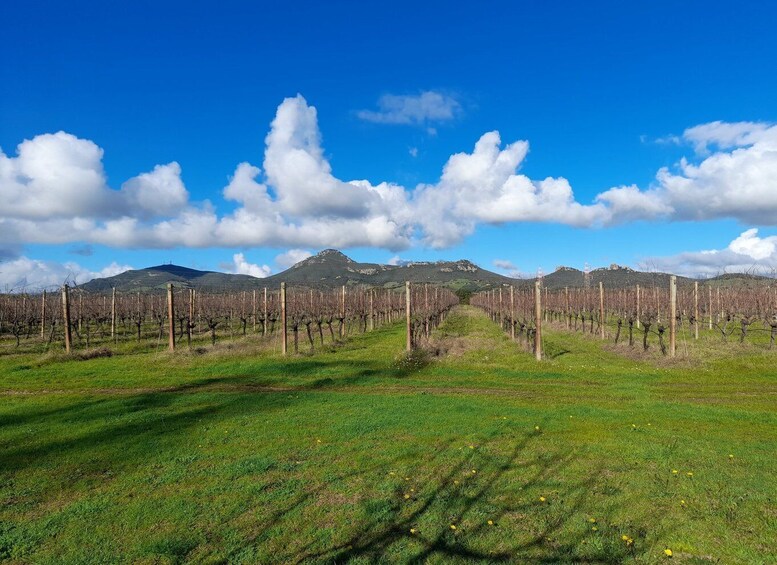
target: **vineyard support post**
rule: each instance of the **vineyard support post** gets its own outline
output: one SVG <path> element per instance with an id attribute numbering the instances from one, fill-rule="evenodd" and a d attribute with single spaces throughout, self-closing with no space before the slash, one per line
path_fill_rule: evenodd
<path id="1" fill-rule="evenodd" d="M 699 319 L 698 296 L 698 281 L 694 281 L 694 318 L 695 320 L 694 325 L 694 329 L 695 339 L 698 340 L 699 338 Z"/>
<path id="2" fill-rule="evenodd" d="M 42 293 L 41 312 L 41 338 L 43 339 L 45 336 L 45 327 L 46 305 L 46 296 L 47 294 L 45 289 Z"/>
<path id="3" fill-rule="evenodd" d="M 281 351 L 283 356 L 287 355 L 287 323 L 286 300 L 286 282 L 281 282 L 280 294 L 281 334 Z"/>
<path id="4" fill-rule="evenodd" d="M 168 319 L 168 323 L 169 349 L 171 352 L 175 350 L 175 314 L 174 307 L 173 284 L 169 283 L 167 286 L 167 299 Z"/>
<path id="5" fill-rule="evenodd" d="M 191 346 L 192 332 L 194 325 L 194 319 L 195 297 L 195 291 L 192 287 L 189 290 L 189 313 L 187 323 L 187 340 L 189 347 Z"/>
<path id="6" fill-rule="evenodd" d="M 636 325 L 637 329 L 640 329 L 641 310 L 640 295 L 640 287 L 639 283 L 636 287 Z"/>
<path id="7" fill-rule="evenodd" d="M 265 337 L 267 333 L 267 318 L 268 314 L 267 293 L 267 287 L 264 287 L 263 308 L 263 337 Z"/>
<path id="8" fill-rule="evenodd" d="M 541 288 L 541 284 L 538 279 L 535 283 L 535 340 L 534 347 L 536 360 L 539 361 L 542 359 L 542 332 L 541 328 L 542 324 L 542 311 Z"/>
<path id="9" fill-rule="evenodd" d="M 411 286 L 409 281 L 406 281 L 405 290 L 405 294 L 406 332 L 406 351 L 410 352 L 412 349 L 412 335 L 411 312 Z"/>
<path id="10" fill-rule="evenodd" d="M 111 338 L 115 343 L 116 339 L 116 290 L 114 286 L 112 289 L 111 312 Z"/>
<path id="11" fill-rule="evenodd" d="M 369 331 L 374 331 L 374 289 L 370 289 L 369 300 Z"/>
<path id="12" fill-rule="evenodd" d="M 515 340 L 515 320 L 514 322 L 515 315 L 514 292 L 514 288 L 511 284 L 510 289 L 510 320 L 511 330 L 510 335 L 512 340 Z"/>
<path id="13" fill-rule="evenodd" d="M 566 329 L 569 330 L 571 326 L 570 309 L 569 288 L 565 286 L 565 309 Z"/>
<path id="14" fill-rule="evenodd" d="M 253 326 L 253 330 L 254 334 L 256 333 L 257 323 L 257 304 L 256 289 L 254 289 L 252 293 L 252 308 Z"/>
<path id="15" fill-rule="evenodd" d="M 69 288 L 67 284 L 64 284 L 62 291 L 63 323 L 64 328 L 65 350 L 68 355 L 71 351 L 72 341 L 69 296 Z"/>
<path id="16" fill-rule="evenodd" d="M 713 328 L 713 323 L 712 300 L 712 287 L 708 285 L 708 306 L 709 322 L 708 329 L 711 331 Z"/>
<path id="17" fill-rule="evenodd" d="M 344 285 L 342 286 L 341 301 L 341 309 L 340 311 L 342 320 L 343 320 L 340 326 L 340 337 L 342 340 L 345 336 L 345 332 L 346 330 L 345 325 L 346 309 L 345 305 L 346 297 L 346 286 Z"/>
<path id="18" fill-rule="evenodd" d="M 599 283 L 599 311 L 600 333 L 601 340 L 605 339 L 605 335 L 604 304 L 604 298 L 603 283 L 601 280 Z"/>
<path id="19" fill-rule="evenodd" d="M 670 336 L 669 353 L 671 357 L 674 357 L 676 352 L 676 276 L 672 275 L 670 279 L 670 305 L 669 322 Z"/>

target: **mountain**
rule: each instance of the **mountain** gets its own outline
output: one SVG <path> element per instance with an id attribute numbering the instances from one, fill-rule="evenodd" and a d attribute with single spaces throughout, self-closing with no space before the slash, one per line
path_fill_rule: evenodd
<path id="1" fill-rule="evenodd" d="M 337 250 L 327 249 L 296 264 L 286 271 L 261 279 L 250 276 L 197 270 L 174 265 L 163 265 L 125 272 L 112 277 L 95 279 L 83 285 L 83 289 L 93 292 L 108 292 L 115 287 L 119 292 L 148 291 L 162 291 L 169 282 L 183 288 L 196 288 L 214 292 L 232 292 L 266 288 L 275 289 L 283 282 L 292 287 L 333 288 L 343 285 L 362 285 L 391 288 L 402 286 L 404 282 L 440 284 L 457 291 L 474 292 L 506 285 L 525 287 L 533 285 L 535 279 L 513 279 L 481 268 L 467 260 L 427 262 L 410 262 L 400 265 L 386 265 L 356 262 Z M 583 287 L 587 285 L 597 287 L 600 281 L 608 288 L 630 287 L 639 284 L 646 287 L 657 285 L 668 286 L 670 274 L 639 271 L 613 264 L 606 268 L 593 269 L 587 276 L 583 271 L 568 267 L 559 267 L 552 273 L 543 278 L 543 285 L 551 289 Z M 749 284 L 771 279 L 757 275 L 725 274 L 702 282 L 727 286 Z M 678 276 L 678 285 L 690 284 L 694 279 Z"/>
<path id="2" fill-rule="evenodd" d="M 400 265 L 384 265 L 372 263 L 358 263 L 337 250 L 327 249 L 310 258 L 303 260 L 284 272 L 262 279 L 269 286 L 277 286 L 283 281 L 292 286 L 333 287 L 344 285 L 364 285 L 386 287 L 402 286 L 405 282 L 442 284 L 455 290 L 465 290 L 474 291 L 506 284 L 515 284 L 515 280 L 481 268 L 467 260 L 428 262 L 410 262 Z"/>
<path id="3" fill-rule="evenodd" d="M 90 292 L 109 292 L 115 287 L 119 292 L 152 291 L 163 291 L 168 283 L 187 288 L 199 288 L 211 290 L 227 290 L 231 291 L 252 289 L 260 286 L 261 279 L 246 275 L 220 273 L 212 271 L 202 271 L 174 265 L 161 265 L 137 270 L 129 270 L 114 276 L 94 279 L 82 285 L 81 288 Z"/>

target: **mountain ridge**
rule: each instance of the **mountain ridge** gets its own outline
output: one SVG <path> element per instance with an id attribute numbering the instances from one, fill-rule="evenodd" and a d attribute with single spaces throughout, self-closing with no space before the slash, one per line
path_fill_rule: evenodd
<path id="1" fill-rule="evenodd" d="M 114 288 L 121 292 L 140 291 L 162 291 L 168 283 L 187 288 L 195 288 L 210 291 L 238 291 L 268 288 L 279 288 L 281 281 L 293 286 L 327 289 L 347 285 L 359 285 L 390 288 L 402 286 L 405 281 L 443 285 L 456 291 L 473 292 L 506 286 L 527 287 L 532 285 L 537 278 L 517 279 L 484 269 L 467 259 L 452 261 L 411 261 L 396 265 L 357 262 L 336 249 L 326 249 L 299 262 L 282 272 L 263 278 L 248 275 L 205 271 L 169 264 L 128 271 L 111 277 L 93 279 L 80 287 L 90 292 L 107 292 Z M 560 266 L 553 272 L 543 277 L 543 285 L 550 289 L 596 287 L 601 281 L 607 288 L 620 288 L 639 284 L 648 286 L 668 284 L 670 274 L 639 271 L 612 263 L 609 267 L 597 268 L 586 272 L 570 267 Z M 706 281 L 714 281 L 720 284 L 736 284 L 746 281 L 769 279 L 759 275 L 727 273 Z M 691 283 L 694 279 L 678 276 L 678 284 Z"/>

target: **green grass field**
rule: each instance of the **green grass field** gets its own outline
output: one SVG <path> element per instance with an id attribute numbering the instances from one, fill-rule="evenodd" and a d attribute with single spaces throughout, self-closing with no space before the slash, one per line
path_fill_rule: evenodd
<path id="1" fill-rule="evenodd" d="M 546 331 L 547 360 L 539 364 L 477 309 L 459 306 L 436 333 L 435 342 L 446 353 L 429 359 L 403 357 L 404 331 L 401 324 L 351 338 L 345 345 L 285 359 L 251 338 L 197 352 L 137 352 L 83 361 L 59 355 L 7 354 L 0 356 L 0 560 L 15 563 L 99 563 L 412 562 L 589 562 L 774 563 L 777 550 L 777 353 L 762 348 L 729 346 L 725 356 L 713 340 L 701 356 L 670 362 L 651 356 L 636 356 L 585 335 Z"/>

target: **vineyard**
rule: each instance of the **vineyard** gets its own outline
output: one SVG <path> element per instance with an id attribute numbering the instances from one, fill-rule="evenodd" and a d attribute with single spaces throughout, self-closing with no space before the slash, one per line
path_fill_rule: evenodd
<path id="1" fill-rule="evenodd" d="M 333 291 L 306 289 L 287 289 L 284 283 L 278 291 L 243 291 L 235 294 L 203 292 L 169 285 L 166 294 L 157 293 L 107 294 L 84 292 L 77 288 L 63 287 L 60 292 L 35 294 L 8 294 L 0 296 L 0 336 L 9 351 L 37 351 L 86 349 L 131 343 L 154 348 L 214 344 L 221 340 L 255 336 L 275 346 L 281 353 L 309 351 L 399 320 L 405 320 L 408 333 L 407 350 L 424 343 L 458 299 L 450 290 L 436 286 L 407 286 L 403 293 L 394 290 L 344 287 Z"/>
<path id="2" fill-rule="evenodd" d="M 65 286 L 59 292 L 34 294 L 21 293 L 0 295 L 0 340 L 4 351 L 44 351 L 101 348 L 121 345 L 156 349 L 199 346 L 248 337 L 260 338 L 282 354 L 308 352 L 401 320 L 406 324 L 406 350 L 424 345 L 458 299 L 448 288 L 432 285 L 407 283 L 404 290 L 345 286 L 325 291 L 307 288 L 269 289 L 224 293 L 206 292 L 169 285 L 166 293 L 93 293 Z M 542 325 L 593 336 L 643 351 L 656 350 L 667 356 L 676 356 L 679 339 L 687 352 L 698 339 L 729 341 L 773 349 L 777 338 L 777 286 L 770 284 L 728 287 L 694 284 L 677 285 L 673 278 L 669 285 L 610 289 L 604 287 L 549 289 L 536 282 L 534 288 L 506 286 L 472 295 L 471 304 L 482 309 L 513 339 L 542 359 Z"/>

